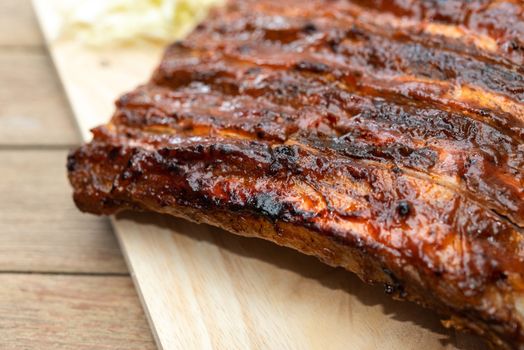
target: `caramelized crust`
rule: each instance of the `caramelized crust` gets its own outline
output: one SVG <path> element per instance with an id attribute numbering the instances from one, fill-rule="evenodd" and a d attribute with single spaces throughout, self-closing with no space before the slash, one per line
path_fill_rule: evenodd
<path id="1" fill-rule="evenodd" d="M 107 215 L 126 209 L 157 211 L 219 226 L 241 235 L 261 237 L 318 257 L 330 265 L 342 266 L 371 283 L 384 283 L 387 292 L 432 308 L 451 319 L 447 324 L 476 331 L 500 349 L 524 349 L 524 18 L 524 5 L 520 1 L 354 0 L 292 0 L 232 1 L 214 12 L 186 39 L 170 46 L 150 82 L 119 98 L 112 121 L 93 130 L 94 140 L 71 153 L 67 165 L 76 203 L 82 211 Z"/>

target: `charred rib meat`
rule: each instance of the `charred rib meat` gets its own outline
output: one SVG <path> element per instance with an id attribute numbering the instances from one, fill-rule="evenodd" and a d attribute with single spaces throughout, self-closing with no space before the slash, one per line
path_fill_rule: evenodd
<path id="1" fill-rule="evenodd" d="M 94 140 L 69 154 L 68 170 L 78 208 L 96 214 L 110 214 L 126 209 L 156 211 L 216 225 L 241 235 L 261 237 L 318 257 L 325 262 L 355 272 L 366 282 L 387 284 L 387 292 L 435 309 L 450 318 L 448 324 L 473 330 L 501 348 L 524 349 L 524 6 L 521 1 L 353 0 L 283 0 L 235 1 L 217 10 L 186 39 L 170 46 L 150 82 L 119 98 L 112 121 L 93 130 Z"/>

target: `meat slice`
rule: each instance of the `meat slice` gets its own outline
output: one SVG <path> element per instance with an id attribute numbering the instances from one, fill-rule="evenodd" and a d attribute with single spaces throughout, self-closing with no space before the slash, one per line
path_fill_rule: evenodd
<path id="1" fill-rule="evenodd" d="M 240 235 L 264 238 L 314 256 L 331 265 L 340 266 L 358 274 L 365 282 L 384 284 L 387 293 L 434 309 L 446 317 L 445 324 L 478 332 L 499 349 L 524 349 L 524 42 L 524 4 L 516 1 L 445 1 L 275 0 L 249 1 L 233 0 L 211 14 L 188 38 L 170 46 L 150 81 L 122 97 L 110 122 L 93 130 L 93 140 L 69 154 L 68 170 L 78 208 L 89 213 L 109 215 L 122 210 L 144 210 L 164 213 L 218 226 Z"/>

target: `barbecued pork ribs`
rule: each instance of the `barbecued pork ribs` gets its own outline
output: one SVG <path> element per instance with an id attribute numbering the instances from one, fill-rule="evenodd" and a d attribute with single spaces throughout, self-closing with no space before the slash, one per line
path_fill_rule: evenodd
<path id="1" fill-rule="evenodd" d="M 365 282 L 385 284 L 387 293 L 434 309 L 449 319 L 444 323 L 480 333 L 498 348 L 524 350 L 524 3 L 520 1 L 396 0 L 232 0 L 214 12 L 185 39 L 171 45 L 148 83 L 121 97 L 110 123 L 93 129 L 94 140 L 71 153 L 67 164 L 76 204 L 83 211 L 105 215 L 128 209 L 155 211 L 215 225 L 241 235 L 259 237 L 287 246 L 358 274 Z"/>

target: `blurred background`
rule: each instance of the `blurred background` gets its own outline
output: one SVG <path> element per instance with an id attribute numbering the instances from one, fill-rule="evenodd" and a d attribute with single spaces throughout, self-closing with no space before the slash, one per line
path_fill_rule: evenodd
<path id="1" fill-rule="evenodd" d="M 81 214 L 74 206 L 65 170 L 65 160 L 68 151 L 80 143 L 80 136 L 62 88 L 44 43 L 30 0 L 0 0 L 0 284 L 0 349 L 154 349 L 155 345 L 130 277 L 108 219 Z M 78 24 L 80 20 L 72 18 Z"/>
<path id="2" fill-rule="evenodd" d="M 81 143 L 81 136 L 40 29 L 31 0 L 0 0 L 0 245 L 0 349 L 152 349 L 156 347 L 130 276 L 108 219 L 80 213 L 73 204 L 65 166 L 67 153 Z M 70 39 L 96 49 L 112 46 L 149 45 L 159 53 L 166 43 L 186 34 L 216 0 L 79 0 L 67 1 L 44 0 L 40 8 L 62 5 L 52 40 Z M 109 113 L 99 118 L 109 119 Z"/>

